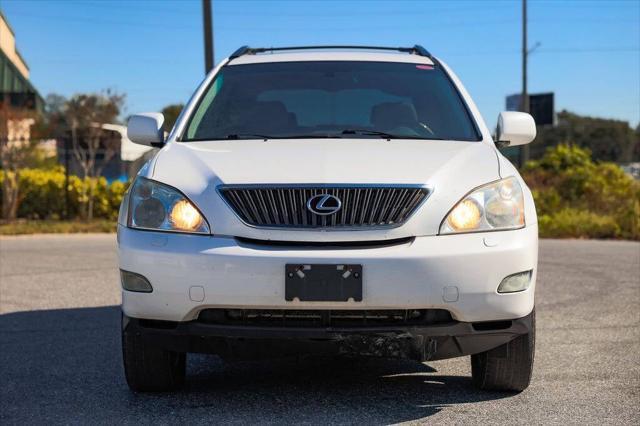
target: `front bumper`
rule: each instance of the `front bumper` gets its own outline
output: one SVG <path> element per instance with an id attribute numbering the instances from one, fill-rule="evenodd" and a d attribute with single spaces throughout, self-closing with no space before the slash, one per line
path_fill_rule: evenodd
<path id="1" fill-rule="evenodd" d="M 533 310 L 537 262 L 537 225 L 531 225 L 522 229 L 512 231 L 419 237 L 399 245 L 362 248 L 337 248 L 267 246 L 247 244 L 230 237 L 206 236 L 139 231 L 120 226 L 118 232 L 120 269 L 144 275 L 154 288 L 152 293 L 122 292 L 123 313 L 129 317 L 180 322 L 191 321 L 197 318 L 200 311 L 209 308 L 286 309 L 448 309 L 455 321 L 466 322 L 509 320 L 527 316 Z M 359 302 L 305 302 L 285 300 L 285 267 L 287 263 L 314 264 L 363 264 L 363 300 Z M 531 286 L 525 291 L 508 294 L 497 294 L 497 287 L 503 278 L 511 274 L 533 269 Z"/>
<path id="2" fill-rule="evenodd" d="M 249 359 L 310 354 L 319 355 L 350 355 L 407 358 L 423 361 L 444 359 L 480 353 L 498 347 L 521 335 L 531 332 L 534 326 L 534 311 L 528 315 L 514 320 L 472 323 L 453 321 L 446 323 L 418 326 L 351 327 L 324 327 L 320 328 L 300 327 L 257 326 L 218 324 L 210 324 L 198 321 L 175 322 L 144 320 L 123 316 L 123 332 L 137 335 L 150 345 L 173 351 L 217 354 L 224 358 L 239 359 Z"/>

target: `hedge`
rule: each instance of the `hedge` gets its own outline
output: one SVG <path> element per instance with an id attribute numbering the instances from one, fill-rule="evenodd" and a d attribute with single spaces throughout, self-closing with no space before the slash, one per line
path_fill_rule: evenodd
<path id="1" fill-rule="evenodd" d="M 57 167 L 53 169 L 21 169 L 19 176 L 19 196 L 18 217 L 26 219 L 59 219 L 65 217 L 65 175 L 63 167 Z M 127 188 L 128 183 L 116 181 L 109 184 L 104 177 L 83 179 L 72 174 L 69 178 L 69 218 L 75 219 L 79 218 L 82 205 L 87 202 L 87 197 L 83 197 L 83 186 L 87 189 L 91 182 L 95 183 L 94 194 L 94 217 L 103 219 L 116 220 L 121 199 Z M 4 172 L 0 170 L 0 183 L 4 177 Z"/>
<path id="2" fill-rule="evenodd" d="M 540 160 L 528 162 L 521 174 L 533 193 L 539 218 L 539 229 L 541 237 L 610 238 L 640 239 L 640 182 L 636 181 L 615 164 L 606 162 L 599 163 L 593 162 L 589 151 L 570 144 L 561 144 L 548 150 Z"/>

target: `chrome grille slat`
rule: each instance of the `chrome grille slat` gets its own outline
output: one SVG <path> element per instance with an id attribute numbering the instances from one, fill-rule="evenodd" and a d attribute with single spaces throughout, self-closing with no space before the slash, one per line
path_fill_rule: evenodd
<path id="1" fill-rule="evenodd" d="M 273 197 L 273 190 L 264 191 L 264 197 L 274 220 L 276 225 L 280 225 L 281 223 L 280 217 L 281 213 L 280 209 L 276 207 L 275 203 L 275 199 Z"/>
<path id="2" fill-rule="evenodd" d="M 361 199 L 360 210 L 360 214 L 359 218 L 358 223 L 365 223 L 365 217 L 370 197 L 371 191 L 370 187 L 364 190 L 363 198 Z"/>
<path id="3" fill-rule="evenodd" d="M 399 201 L 394 207 L 394 213 L 390 219 L 392 222 L 396 223 L 398 220 L 402 212 L 402 206 L 404 206 L 410 197 L 412 192 L 408 189 L 405 189 L 403 192 L 401 197 Z"/>
<path id="4" fill-rule="evenodd" d="M 251 192 L 245 192 L 237 191 L 238 194 L 242 194 L 246 203 L 250 206 L 252 212 L 257 223 L 261 223 L 263 221 L 262 220 L 259 213 L 258 214 L 258 209 L 253 201 L 251 196 Z"/>
<path id="5" fill-rule="evenodd" d="M 362 190 L 360 189 L 356 189 L 355 192 L 355 196 L 354 194 L 355 199 L 353 205 L 350 220 L 350 225 L 354 225 L 357 212 L 357 207 L 361 197 Z"/>
<path id="6" fill-rule="evenodd" d="M 251 217 L 250 213 L 249 212 L 245 207 L 241 200 L 238 197 L 235 192 L 235 191 L 232 190 L 228 192 L 228 194 L 229 198 L 233 200 L 234 203 L 240 211 L 242 216 Z"/>
<path id="7" fill-rule="evenodd" d="M 396 202 L 398 197 L 400 193 L 400 191 L 390 191 L 389 199 L 384 208 L 381 216 L 380 221 L 384 223 L 389 219 L 390 213 L 393 209 L 394 202 Z"/>
<path id="8" fill-rule="evenodd" d="M 305 203 L 305 199 L 307 199 L 306 190 L 302 190 L 297 192 L 299 196 L 299 206 L 301 206 L 299 210 L 300 212 L 301 218 L 301 222 L 302 226 L 306 226 L 307 224 L 307 211 Z"/>
<path id="9" fill-rule="evenodd" d="M 377 210 L 376 213 L 375 222 L 377 223 L 381 223 L 383 214 L 384 214 L 386 207 L 387 207 L 390 200 L 389 199 L 392 193 L 392 191 L 387 189 L 382 189 L 382 194 L 380 200 L 380 206 Z"/>
<path id="10" fill-rule="evenodd" d="M 298 228 L 354 228 L 361 229 L 397 226 L 405 222 L 428 196 L 430 192 L 427 188 L 414 186 L 355 185 L 351 186 L 309 185 L 292 186 L 282 185 L 235 185 L 220 187 L 219 191 L 228 204 L 241 219 L 250 226 L 263 227 Z M 306 204 L 311 197 L 324 194 L 332 195 L 341 199 L 342 207 L 337 212 L 329 215 L 317 215 L 308 210 Z"/>
<path id="11" fill-rule="evenodd" d="M 414 191 L 413 198 L 412 196 L 411 203 L 406 207 L 406 211 L 410 211 L 419 203 L 420 199 L 420 194 L 416 191 Z"/>
<path id="12" fill-rule="evenodd" d="M 283 222 L 286 223 L 288 222 L 289 218 L 288 212 L 286 207 L 286 203 L 285 203 L 283 194 L 281 189 L 277 189 L 275 190 L 274 190 L 277 196 L 278 203 L 281 210 L 281 213 L 283 217 Z"/>

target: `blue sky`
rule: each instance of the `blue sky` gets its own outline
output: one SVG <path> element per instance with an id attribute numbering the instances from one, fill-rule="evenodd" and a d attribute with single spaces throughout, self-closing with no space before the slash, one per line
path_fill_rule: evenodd
<path id="1" fill-rule="evenodd" d="M 486 1 L 267 1 L 213 0 L 216 62 L 242 45 L 269 46 L 320 44 L 422 45 L 451 66 L 473 96 L 489 126 L 493 126 L 498 113 L 504 109 L 505 95 L 518 92 L 521 84 L 520 45 L 520 0 Z M 43 95 L 53 92 L 68 96 L 80 92 L 93 92 L 110 88 L 127 94 L 127 113 L 155 111 L 170 103 L 185 102 L 204 76 L 201 0 L 151 1 L 0 0 L 0 6 L 16 33 L 18 47 L 31 69 L 33 83 Z M 530 57 L 529 74 L 530 93 L 552 91 L 556 93 L 556 110 L 567 109 L 582 114 L 626 120 L 636 126 L 640 120 L 640 0 L 606 1 L 541 1 L 529 0 L 529 41 L 542 44 Z"/>

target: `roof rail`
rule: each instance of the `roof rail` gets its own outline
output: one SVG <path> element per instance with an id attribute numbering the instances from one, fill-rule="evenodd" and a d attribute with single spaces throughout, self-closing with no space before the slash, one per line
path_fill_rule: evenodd
<path id="1" fill-rule="evenodd" d="M 229 58 L 231 60 L 247 54 L 252 54 L 275 51 L 304 50 L 329 49 L 344 49 L 381 50 L 405 52 L 434 59 L 432 55 L 423 47 L 420 45 L 415 45 L 412 47 L 396 47 L 374 46 L 341 45 L 319 45 L 317 46 L 298 46 L 282 47 L 260 48 L 252 48 L 248 46 L 243 46 L 236 50 Z"/>
<path id="2" fill-rule="evenodd" d="M 245 46 L 242 46 L 232 53 L 229 58 L 230 60 L 244 55 L 250 53 L 251 48 L 247 45 L 243 45 Z"/>
<path id="3" fill-rule="evenodd" d="M 420 45 L 414 45 L 413 50 L 416 54 L 427 57 L 431 59 L 434 59 L 430 52 Z"/>

